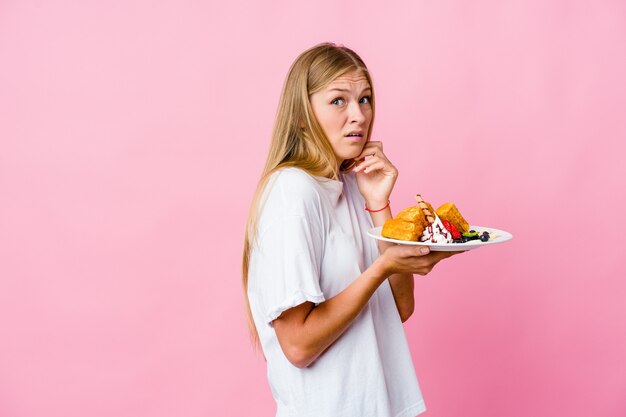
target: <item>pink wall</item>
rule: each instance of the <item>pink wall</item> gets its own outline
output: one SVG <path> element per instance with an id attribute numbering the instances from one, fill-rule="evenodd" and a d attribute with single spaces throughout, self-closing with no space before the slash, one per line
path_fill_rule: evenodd
<path id="1" fill-rule="evenodd" d="M 626 285 L 623 265 L 626 231 L 624 220 L 626 69 L 626 7 L 624 1 L 407 1 L 395 8 L 373 1 L 350 2 L 318 1 L 305 6 L 286 1 L 268 3 L 148 1 L 7 1 L 0 2 L 0 415 L 4 417 L 110 417 L 272 416 L 275 409 L 265 377 L 265 363 L 247 344 L 238 271 L 244 218 L 267 146 L 280 88 L 290 62 L 305 48 L 328 39 L 356 49 L 369 65 L 377 87 L 378 111 L 374 134 L 402 173 L 391 202 L 396 210 L 410 204 L 417 191 L 436 204 L 453 199 L 472 223 L 507 229 L 516 236 L 510 243 L 464 254 L 438 267 L 429 277 L 416 279 L 417 312 L 405 327 L 431 417 L 484 416 L 626 416 Z"/>

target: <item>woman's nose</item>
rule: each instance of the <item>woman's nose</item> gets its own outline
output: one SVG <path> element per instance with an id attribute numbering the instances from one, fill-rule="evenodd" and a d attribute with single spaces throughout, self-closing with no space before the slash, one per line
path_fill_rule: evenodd
<path id="1" fill-rule="evenodd" d="M 356 103 L 354 103 L 354 102 L 350 104 L 349 110 L 350 122 L 354 122 L 361 123 L 365 120 L 365 116 L 358 102 Z"/>

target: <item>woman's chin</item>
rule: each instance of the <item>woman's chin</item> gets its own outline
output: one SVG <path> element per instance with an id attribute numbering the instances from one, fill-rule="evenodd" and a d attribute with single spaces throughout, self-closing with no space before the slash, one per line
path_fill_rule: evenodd
<path id="1" fill-rule="evenodd" d="M 344 160 L 351 159 L 355 159 L 359 156 L 360 156 L 364 148 L 364 144 L 360 144 L 356 146 L 355 146 L 351 149 L 345 152 L 344 155 L 342 159 Z"/>

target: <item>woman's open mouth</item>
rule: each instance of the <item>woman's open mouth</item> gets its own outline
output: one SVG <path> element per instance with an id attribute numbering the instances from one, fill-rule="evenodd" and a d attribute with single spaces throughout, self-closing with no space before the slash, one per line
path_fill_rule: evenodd
<path id="1" fill-rule="evenodd" d="M 364 135 L 363 133 L 359 132 L 354 132 L 346 135 L 344 136 L 347 138 L 354 141 L 359 141 L 363 139 Z"/>

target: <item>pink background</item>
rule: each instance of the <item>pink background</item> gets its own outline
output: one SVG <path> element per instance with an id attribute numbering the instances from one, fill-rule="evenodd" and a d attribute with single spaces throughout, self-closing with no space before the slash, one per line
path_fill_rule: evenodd
<path id="1" fill-rule="evenodd" d="M 275 408 L 265 377 L 265 363 L 247 342 L 239 273 L 243 226 L 250 199 L 265 157 L 280 89 L 289 65 L 301 51 L 323 40 L 353 47 L 369 64 L 377 90 L 377 117 L 374 133 L 401 174 L 391 202 L 396 212 L 411 203 L 416 191 L 436 205 L 453 199 L 471 223 L 501 228 L 516 235 L 512 242 L 464 254 L 438 266 L 429 277 L 416 279 L 416 313 L 405 326 L 430 416 L 626 416 L 626 283 L 624 271 L 625 208 L 626 8 L 624 1 L 405 1 L 387 7 L 373 1 L 264 2 L 138 1 L 4 1 L 0 2 L 0 416 L 7 417 L 273 416 Z"/>

